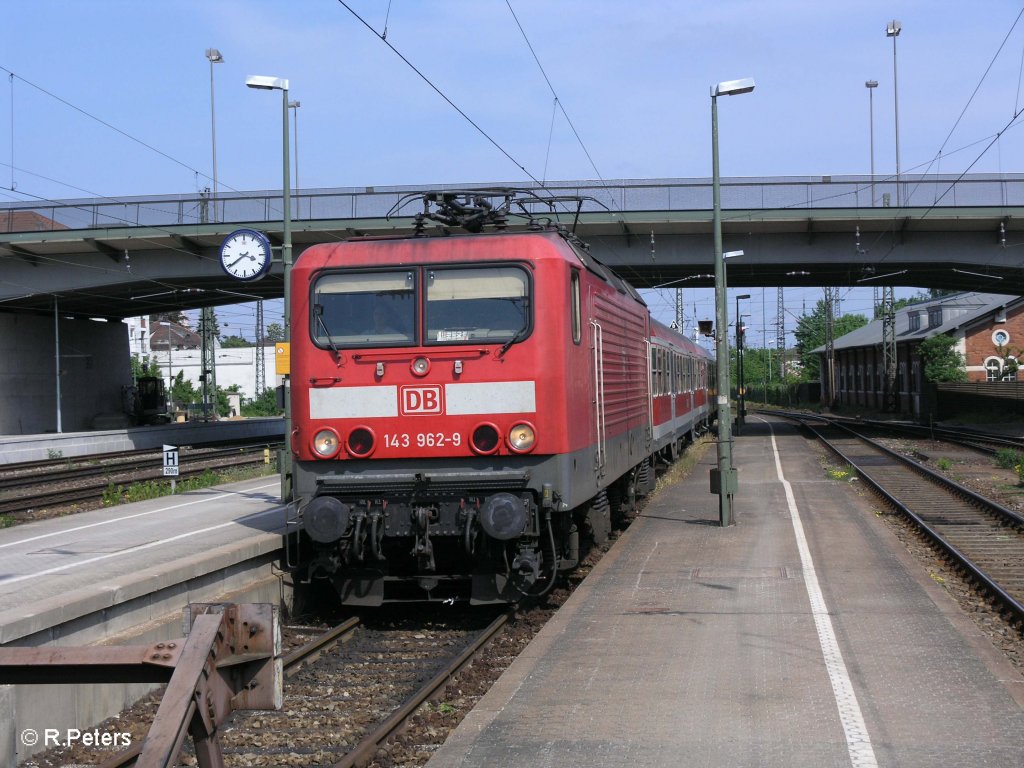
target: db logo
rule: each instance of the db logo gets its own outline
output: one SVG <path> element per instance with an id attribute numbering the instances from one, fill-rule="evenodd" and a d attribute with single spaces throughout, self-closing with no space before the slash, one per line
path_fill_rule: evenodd
<path id="1" fill-rule="evenodd" d="M 403 386 L 400 390 L 400 409 L 401 415 L 430 415 L 443 413 L 442 387 L 435 385 L 428 386 Z"/>

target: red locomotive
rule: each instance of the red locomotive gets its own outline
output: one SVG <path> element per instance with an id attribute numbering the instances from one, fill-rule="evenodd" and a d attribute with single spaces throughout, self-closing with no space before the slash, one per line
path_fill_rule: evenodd
<path id="1" fill-rule="evenodd" d="M 344 603 L 366 605 L 405 600 L 470 600 L 474 603 L 510 602 L 551 588 L 559 571 L 576 566 L 581 539 L 602 542 L 608 537 L 612 517 L 654 486 L 654 460 L 672 457 L 713 418 L 712 361 L 706 352 L 652 318 L 636 291 L 595 260 L 571 233 L 535 222 L 525 231 L 505 231 L 511 196 L 495 209 L 482 196 L 459 204 L 454 193 L 427 195 L 416 236 L 357 239 L 309 247 L 291 270 L 292 341 L 291 350 L 293 489 L 305 532 L 316 554 L 304 565 L 309 579 L 328 579 Z M 422 233 L 429 218 L 463 225 L 470 234 L 429 236 Z M 480 232 L 486 220 L 497 221 L 497 231 Z"/>

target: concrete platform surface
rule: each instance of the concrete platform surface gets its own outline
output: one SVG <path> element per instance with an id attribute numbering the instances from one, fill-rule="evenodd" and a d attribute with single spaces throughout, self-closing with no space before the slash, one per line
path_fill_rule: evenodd
<path id="1" fill-rule="evenodd" d="M 726 530 L 718 526 L 718 498 L 709 493 L 708 471 L 716 460 L 713 446 L 689 478 L 659 493 L 561 609 L 430 760 L 430 768 L 484 766 L 693 767 L 946 766 L 1024 766 L 1024 681 L 905 551 L 853 486 L 828 478 L 804 437 L 783 421 L 751 416 L 734 446 L 740 482 L 735 504 L 739 524 Z"/>
<path id="2" fill-rule="evenodd" d="M 17 641 L 37 646 L 39 639 L 26 639 L 86 616 L 105 615 L 108 609 L 246 561 L 276 552 L 281 546 L 285 513 L 279 501 L 280 483 L 276 475 L 141 502 L 30 523 L 0 531 L 0 645 Z"/>

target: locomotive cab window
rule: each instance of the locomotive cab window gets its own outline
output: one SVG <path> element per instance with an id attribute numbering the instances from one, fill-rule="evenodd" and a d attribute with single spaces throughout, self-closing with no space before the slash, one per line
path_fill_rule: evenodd
<path id="1" fill-rule="evenodd" d="M 322 276 L 314 283 L 311 334 L 319 346 L 406 345 L 414 342 L 416 307 L 415 274 L 408 270 L 397 271 L 330 273 Z"/>
<path id="2" fill-rule="evenodd" d="M 570 295 L 571 309 L 572 337 L 573 343 L 578 345 L 581 341 L 582 335 L 582 325 L 580 271 L 574 269 L 571 273 L 571 297 Z"/>
<path id="3" fill-rule="evenodd" d="M 424 344 L 447 344 L 468 342 L 485 343 L 518 341 L 525 337 L 530 329 L 529 279 L 525 271 L 518 267 L 436 268 L 425 270 L 425 315 L 426 327 Z"/>

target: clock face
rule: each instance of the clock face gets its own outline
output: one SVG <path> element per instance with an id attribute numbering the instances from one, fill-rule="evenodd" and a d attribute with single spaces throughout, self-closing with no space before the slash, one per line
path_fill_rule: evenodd
<path id="1" fill-rule="evenodd" d="M 228 275 L 239 280 L 252 281 L 262 278 L 269 269 L 271 262 L 271 248 L 266 236 L 259 232 L 249 229 L 240 229 L 228 235 L 221 246 L 220 255 L 221 266 Z"/>

